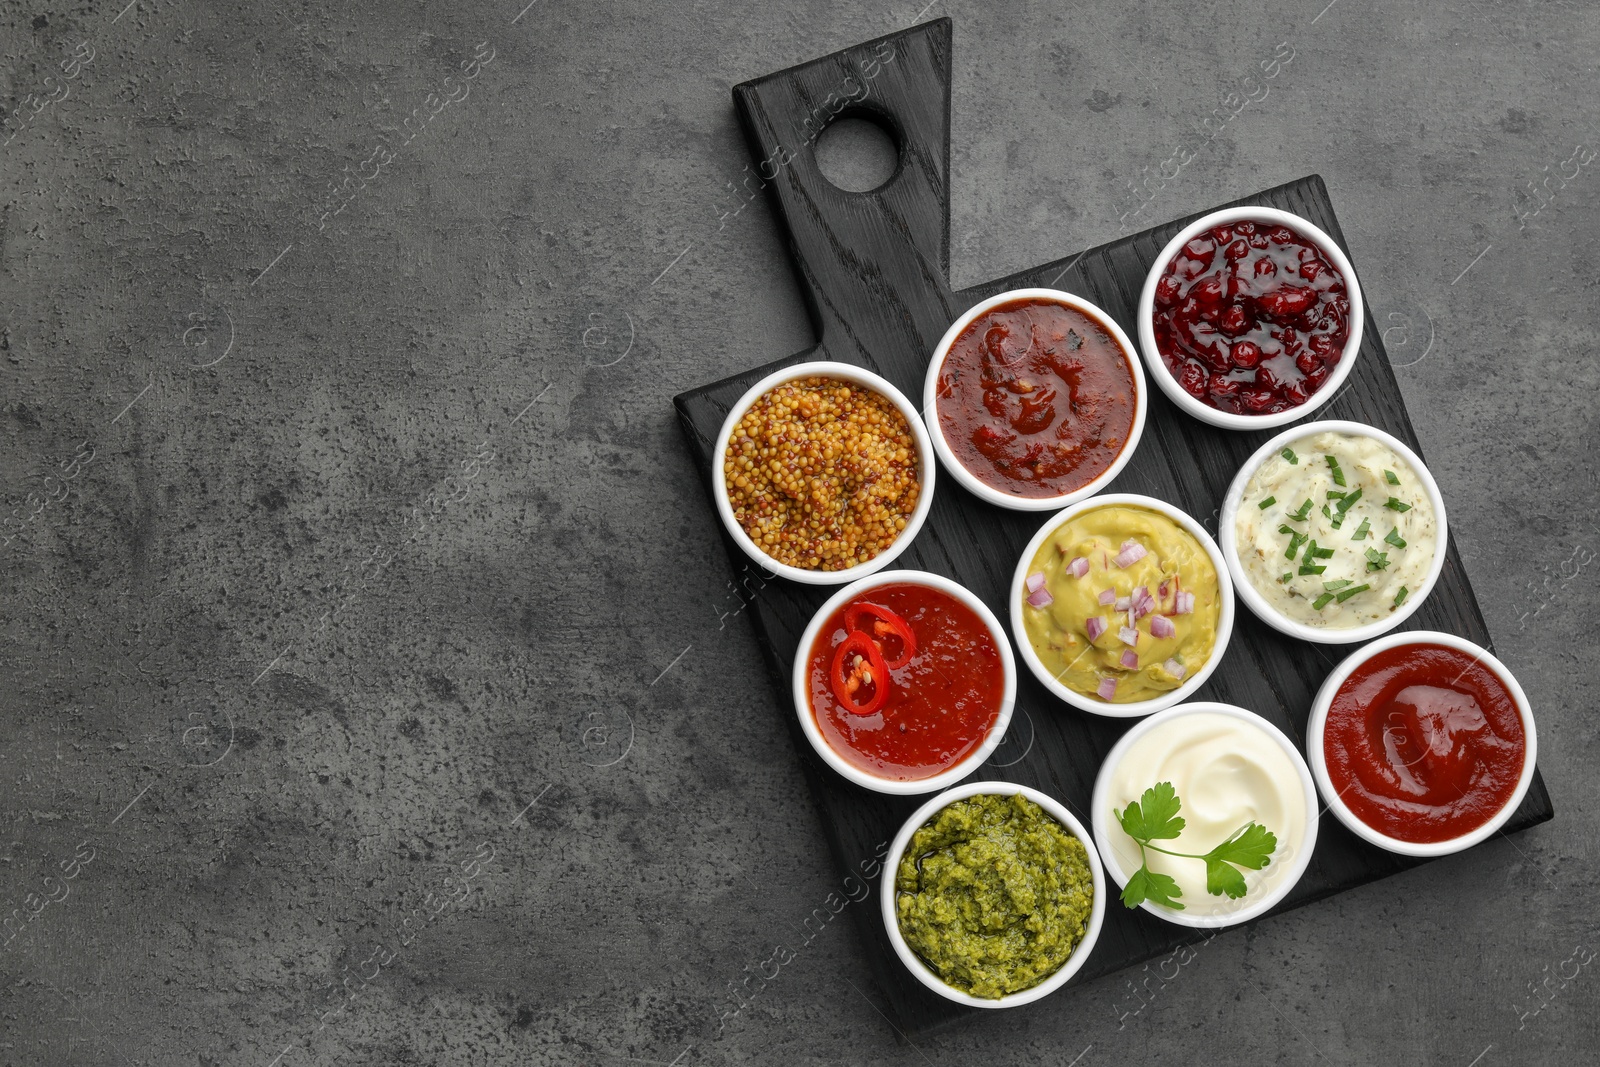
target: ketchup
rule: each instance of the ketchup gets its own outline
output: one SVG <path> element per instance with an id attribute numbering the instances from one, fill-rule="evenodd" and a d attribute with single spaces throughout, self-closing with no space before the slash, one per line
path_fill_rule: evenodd
<path id="1" fill-rule="evenodd" d="M 1501 677 L 1468 652 L 1436 644 L 1415 644 L 1386 649 L 1359 666 L 1340 687 L 1330 707 L 1324 735 L 1324 757 L 1334 790 L 1361 822 L 1389 837 L 1412 843 L 1433 843 L 1461 837 L 1486 823 L 1510 802 L 1521 776 L 1526 755 L 1525 733 L 1516 701 Z"/>

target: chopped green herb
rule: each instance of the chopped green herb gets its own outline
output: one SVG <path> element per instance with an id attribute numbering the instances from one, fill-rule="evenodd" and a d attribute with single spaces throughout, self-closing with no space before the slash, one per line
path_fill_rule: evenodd
<path id="1" fill-rule="evenodd" d="M 1312 546 L 1308 551 L 1307 558 L 1331 558 L 1334 554 L 1334 549 L 1323 547 L 1316 547 L 1314 541 Z"/>
<path id="2" fill-rule="evenodd" d="M 1328 490 L 1326 496 L 1330 499 L 1337 499 L 1345 497 L 1347 495 L 1346 491 L 1340 490 Z"/>
<path id="3" fill-rule="evenodd" d="M 1297 465 L 1299 461 L 1297 455 L 1293 452 L 1291 448 L 1285 447 L 1281 452 L 1282 457 L 1288 461 L 1291 465 Z"/>
<path id="4" fill-rule="evenodd" d="M 1407 547 L 1407 543 L 1398 533 L 1397 528 L 1392 528 L 1390 532 L 1385 536 L 1384 541 L 1398 548 L 1403 548 Z"/>
<path id="5" fill-rule="evenodd" d="M 1327 566 L 1306 564 L 1303 563 L 1298 570 L 1298 574 L 1302 576 L 1309 575 L 1318 575 L 1325 572 Z"/>
<path id="6" fill-rule="evenodd" d="M 1362 592 L 1366 591 L 1371 588 L 1369 584 L 1363 583 L 1363 584 L 1346 589 L 1336 594 L 1336 600 L 1341 604 L 1352 597 Z"/>
<path id="7" fill-rule="evenodd" d="M 1394 606 L 1397 607 L 1403 604 L 1408 594 L 1408 587 L 1402 586 L 1396 595 L 1393 601 Z"/>
<path id="8" fill-rule="evenodd" d="M 1316 598 L 1313 602 L 1313 608 L 1317 610 L 1323 609 L 1327 604 L 1335 599 L 1335 594 L 1326 592 Z"/>
<path id="9" fill-rule="evenodd" d="M 1338 505 L 1336 510 L 1342 515 L 1348 511 L 1363 495 L 1363 489 L 1357 488 L 1354 492 L 1345 495 Z"/>
<path id="10" fill-rule="evenodd" d="M 1330 469 L 1331 476 L 1336 484 L 1342 487 L 1347 485 L 1344 474 L 1336 457 L 1332 455 L 1325 455 L 1325 459 Z"/>
<path id="11" fill-rule="evenodd" d="M 1280 581 L 1283 583 L 1288 583 L 1295 576 L 1290 572 L 1285 572 L 1281 577 Z"/>
<path id="12" fill-rule="evenodd" d="M 1323 590 L 1329 592 L 1334 592 L 1352 584 L 1352 580 L 1345 579 L 1323 583 Z"/>
<path id="13" fill-rule="evenodd" d="M 1343 515 L 1344 514 L 1331 511 L 1329 505 L 1325 504 L 1321 507 L 1321 512 L 1329 522 L 1333 529 L 1337 530 L 1341 528 Z"/>
<path id="14" fill-rule="evenodd" d="M 1366 551 L 1367 567 L 1368 571 L 1377 571 L 1385 569 L 1390 563 L 1387 552 L 1381 552 L 1369 547 Z"/>
<path id="15" fill-rule="evenodd" d="M 1362 522 L 1353 534 L 1351 539 L 1357 541 L 1366 539 L 1370 526 L 1368 519 L 1363 518 Z"/>
<path id="16" fill-rule="evenodd" d="M 1400 481 L 1397 475 L 1391 470 L 1385 469 L 1384 474 L 1387 483 L 1391 485 L 1399 485 Z"/>
<path id="17" fill-rule="evenodd" d="M 1308 519 L 1313 505 L 1312 499 L 1307 498 L 1302 504 L 1297 512 L 1292 513 L 1288 516 L 1291 520 L 1300 521 L 1304 521 Z"/>
<path id="18" fill-rule="evenodd" d="M 1384 506 L 1389 509 L 1402 513 L 1411 509 L 1411 505 L 1390 496 Z"/>
<path id="19" fill-rule="evenodd" d="M 1299 549 L 1308 539 L 1306 535 L 1296 532 L 1292 532 L 1291 540 L 1285 554 L 1285 558 L 1294 559 L 1298 553 Z"/>
<path id="20" fill-rule="evenodd" d="M 1270 496 L 1259 503 L 1258 507 L 1262 510 L 1264 510 L 1273 505 L 1276 501 L 1274 496 Z"/>

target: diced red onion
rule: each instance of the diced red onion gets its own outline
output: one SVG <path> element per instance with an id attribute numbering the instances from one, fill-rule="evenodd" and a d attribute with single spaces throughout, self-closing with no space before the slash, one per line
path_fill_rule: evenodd
<path id="1" fill-rule="evenodd" d="M 1108 588 L 1100 592 L 1098 599 L 1099 604 L 1103 606 L 1108 606 L 1113 605 L 1116 599 L 1116 593 L 1114 588 Z"/>
<path id="2" fill-rule="evenodd" d="M 1144 546 L 1136 541 L 1129 540 L 1123 543 L 1119 552 L 1114 560 L 1120 568 L 1127 568 L 1147 555 L 1147 551 Z"/>
<path id="3" fill-rule="evenodd" d="M 1069 563 L 1065 569 L 1067 572 L 1080 579 L 1087 575 L 1090 567 L 1088 560 L 1084 557 L 1076 557 Z"/>
<path id="4" fill-rule="evenodd" d="M 1122 653 L 1120 661 L 1122 666 L 1130 670 L 1137 669 L 1139 664 L 1139 658 L 1137 654 L 1131 650 L 1127 650 Z"/>
<path id="5" fill-rule="evenodd" d="M 1102 615 L 1085 619 L 1085 632 L 1091 642 L 1098 639 L 1108 628 L 1107 619 Z"/>
<path id="6" fill-rule="evenodd" d="M 1116 679 L 1108 678 L 1102 680 L 1097 688 L 1097 693 L 1101 699 L 1108 701 L 1112 700 L 1115 694 L 1117 683 Z"/>
<path id="7" fill-rule="evenodd" d="M 1047 588 L 1042 588 L 1029 594 L 1026 599 L 1029 604 L 1037 608 L 1043 608 L 1049 606 L 1053 601 L 1053 596 Z"/>
<path id="8" fill-rule="evenodd" d="M 1186 591 L 1176 594 L 1174 614 L 1189 614 L 1194 612 L 1195 604 L 1195 593 Z"/>
<path id="9" fill-rule="evenodd" d="M 1117 597 L 1114 602 L 1114 610 L 1121 612 L 1129 611 L 1131 608 L 1131 597 Z"/>
<path id="10" fill-rule="evenodd" d="M 1119 639 L 1125 644 L 1132 646 L 1138 645 L 1139 631 L 1135 628 L 1128 626 L 1124 626 L 1119 629 Z"/>
<path id="11" fill-rule="evenodd" d="M 1159 587 L 1158 593 L 1160 597 L 1165 598 L 1169 591 L 1170 581 L 1163 581 Z"/>
<path id="12" fill-rule="evenodd" d="M 1185 677 L 1187 670 L 1185 666 L 1174 659 L 1169 659 L 1162 664 L 1164 669 L 1180 681 Z"/>
<path id="13" fill-rule="evenodd" d="M 1025 581 L 1025 585 L 1029 592 L 1036 592 L 1043 588 L 1045 581 L 1045 575 L 1041 572 L 1028 575 Z"/>
<path id="14" fill-rule="evenodd" d="M 1166 616 L 1157 614 L 1151 617 L 1151 633 L 1153 637 L 1162 639 L 1173 637 L 1176 631 L 1174 623 Z"/>

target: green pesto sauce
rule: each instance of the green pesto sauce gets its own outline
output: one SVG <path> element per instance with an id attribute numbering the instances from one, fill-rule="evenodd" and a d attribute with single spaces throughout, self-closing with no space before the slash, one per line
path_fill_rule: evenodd
<path id="1" fill-rule="evenodd" d="M 911 949 L 948 985 L 977 997 L 995 999 L 1036 986 L 1064 965 L 1085 935 L 1093 903 L 1093 881 L 1085 845 L 1029 799 L 1020 795 L 977 795 L 951 803 L 913 834 L 896 873 L 896 908 L 900 932 Z"/>

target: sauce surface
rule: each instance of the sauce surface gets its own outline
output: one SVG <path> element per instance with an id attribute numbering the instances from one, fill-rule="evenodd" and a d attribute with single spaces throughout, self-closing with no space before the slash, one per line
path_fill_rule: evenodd
<path id="1" fill-rule="evenodd" d="M 901 782 L 930 778 L 958 763 L 981 744 L 996 721 L 1005 690 L 1003 661 L 986 623 L 964 603 L 938 589 L 904 582 L 871 588 L 834 612 L 822 626 L 809 654 L 808 679 L 812 716 L 830 747 L 852 765 L 875 776 Z M 916 650 L 907 663 L 890 671 L 891 684 L 885 702 L 873 714 L 861 715 L 843 706 L 828 678 L 836 650 L 849 636 L 845 621 L 852 605 L 871 604 L 887 608 L 906 622 L 915 636 Z"/>
<path id="2" fill-rule="evenodd" d="M 1441 645 L 1415 644 L 1385 650 L 1357 668 L 1339 689 L 1329 711 L 1324 738 L 1324 754 L 1330 780 L 1349 809 L 1366 825 L 1392 838 L 1413 843 L 1433 843 L 1457 838 L 1485 824 L 1509 802 L 1521 777 L 1526 753 L 1525 733 L 1514 697 L 1496 673 L 1467 652 Z"/>
<path id="3" fill-rule="evenodd" d="M 1349 336 L 1350 301 L 1345 280 L 1314 242 L 1287 225 L 1242 220 L 1203 231 L 1186 243 L 1166 268 L 1156 287 L 1152 327 L 1162 360 L 1184 390 L 1207 405 L 1228 413 L 1251 415 L 1275 413 L 1304 403 L 1323 386 L 1341 359 Z"/>
<path id="4" fill-rule="evenodd" d="M 1162 513 L 1136 506 L 1108 505 L 1086 509 L 1066 522 L 1042 543 L 1028 567 L 1030 580 L 1042 581 L 1040 590 L 1023 589 L 1022 619 L 1031 646 L 1046 670 L 1070 690 L 1113 704 L 1154 699 L 1179 687 L 1212 657 L 1222 610 L 1218 573 L 1207 550 L 1190 532 Z"/>
<path id="5" fill-rule="evenodd" d="M 1116 462 L 1132 430 L 1136 404 L 1136 386 L 1129 354 L 1100 321 L 1078 310 L 1052 301 L 1027 299 L 999 305 L 975 319 L 953 342 L 942 365 L 937 387 L 937 409 L 943 436 L 960 464 L 986 485 L 1013 496 L 1040 498 L 1064 495 L 1087 485 Z"/>
<path id="6" fill-rule="evenodd" d="M 1331 630 L 1346 629 L 1385 619 L 1418 596 L 1441 549 L 1439 519 L 1424 481 L 1406 459 L 1375 437 L 1324 431 L 1299 438 L 1266 459 L 1247 481 L 1233 523 L 1236 554 L 1248 581 L 1272 609 L 1291 621 Z"/>
<path id="7" fill-rule="evenodd" d="M 912 834 L 895 875 L 897 923 L 909 947 L 949 985 L 974 996 L 995 999 L 1036 986 L 1061 968 L 1081 944 L 1093 911 L 1094 887 L 1086 846 L 1034 802 L 1020 795 L 981 794 L 954 801 Z"/>
<path id="8" fill-rule="evenodd" d="M 1182 891 L 1181 901 L 1187 914 L 1222 915 L 1251 905 L 1273 890 L 1294 866 L 1292 858 L 1303 851 L 1308 816 L 1300 771 L 1274 737 L 1251 721 L 1210 711 L 1179 715 L 1148 732 L 1132 745 L 1113 770 L 1109 798 L 1114 809 L 1123 810 L 1157 782 L 1171 782 L 1182 803 L 1183 832 L 1178 840 L 1160 842 L 1174 851 L 1204 854 L 1249 822 L 1259 823 L 1276 836 L 1277 845 L 1268 864 L 1260 870 L 1245 871 L 1246 895 L 1237 900 L 1208 892 L 1206 864 L 1193 858 L 1169 856 L 1150 849 L 1141 860 L 1139 845 L 1113 820 L 1108 841 L 1124 872 L 1134 872 L 1146 861 L 1151 871 L 1173 877 Z"/>

